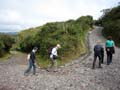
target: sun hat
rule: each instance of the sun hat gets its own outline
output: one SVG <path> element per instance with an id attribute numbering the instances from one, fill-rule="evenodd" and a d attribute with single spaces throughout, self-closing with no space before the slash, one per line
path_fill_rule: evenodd
<path id="1" fill-rule="evenodd" d="M 61 48 L 61 45 L 59 44 L 56 45 L 58 46 L 56 47 Z"/>

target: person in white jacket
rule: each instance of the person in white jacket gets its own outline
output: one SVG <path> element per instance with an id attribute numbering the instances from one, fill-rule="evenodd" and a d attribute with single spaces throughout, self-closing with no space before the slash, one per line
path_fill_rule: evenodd
<path id="1" fill-rule="evenodd" d="M 58 44 L 53 48 L 52 48 L 50 56 L 51 61 L 51 65 L 50 68 L 53 68 L 54 66 L 54 71 L 56 71 L 57 65 L 57 59 L 58 55 L 57 51 L 60 47 L 61 48 L 60 44 Z"/>

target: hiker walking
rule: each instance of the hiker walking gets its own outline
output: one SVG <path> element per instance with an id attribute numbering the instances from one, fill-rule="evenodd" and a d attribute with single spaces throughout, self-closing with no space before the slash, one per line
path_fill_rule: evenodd
<path id="1" fill-rule="evenodd" d="M 94 59 L 92 69 L 96 68 L 95 67 L 96 59 L 99 58 L 99 68 L 103 68 L 101 66 L 102 55 L 101 52 L 103 49 L 102 45 L 100 44 L 101 42 L 102 41 L 98 40 L 96 45 L 94 47 Z"/>
<path id="2" fill-rule="evenodd" d="M 61 44 L 57 44 L 56 46 L 52 48 L 50 56 L 51 61 L 50 59 L 51 63 L 50 68 L 54 68 L 54 71 L 56 71 L 57 65 L 57 60 L 55 60 L 59 57 L 58 56 L 57 50 L 62 47 L 59 45 Z"/>
<path id="3" fill-rule="evenodd" d="M 30 71 L 33 66 L 33 74 L 34 76 L 36 72 L 35 59 L 35 54 L 38 48 L 36 47 L 35 46 L 30 54 L 29 61 L 29 65 L 28 69 L 24 72 L 24 75 L 27 75 Z"/>
<path id="4" fill-rule="evenodd" d="M 107 57 L 107 64 L 108 66 L 111 62 L 112 64 L 112 56 L 115 52 L 115 46 L 114 48 L 115 44 L 114 41 L 113 41 L 111 36 L 109 36 L 108 39 L 107 39 L 105 44 Z"/>

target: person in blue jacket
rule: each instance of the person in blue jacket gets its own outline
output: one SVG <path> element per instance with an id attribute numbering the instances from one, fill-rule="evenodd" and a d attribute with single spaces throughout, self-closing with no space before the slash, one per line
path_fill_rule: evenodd
<path id="1" fill-rule="evenodd" d="M 102 45 L 100 44 L 101 42 L 102 41 L 98 40 L 96 45 L 94 47 L 94 59 L 92 69 L 96 68 L 95 67 L 96 59 L 99 58 L 99 68 L 103 68 L 101 67 L 102 57 L 102 52 L 101 52 L 103 49 Z"/>

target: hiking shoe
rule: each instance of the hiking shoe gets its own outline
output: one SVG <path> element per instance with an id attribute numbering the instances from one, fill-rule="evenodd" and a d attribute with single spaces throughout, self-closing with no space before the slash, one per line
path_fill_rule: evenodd
<path id="1" fill-rule="evenodd" d="M 95 69 L 93 66 L 92 69 Z"/>
<path id="2" fill-rule="evenodd" d="M 29 74 L 28 73 L 24 73 L 24 76 L 28 76 Z"/>

